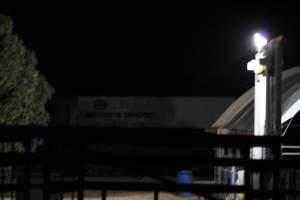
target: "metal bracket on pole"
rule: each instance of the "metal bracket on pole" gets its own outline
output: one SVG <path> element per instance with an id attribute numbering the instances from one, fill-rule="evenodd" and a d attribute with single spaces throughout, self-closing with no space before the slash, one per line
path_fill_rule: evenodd
<path id="1" fill-rule="evenodd" d="M 281 134 L 281 81 L 283 61 L 282 47 L 282 43 L 283 37 L 279 36 L 268 43 L 263 47 L 258 49 L 258 53 L 256 54 L 255 59 L 248 63 L 247 69 L 254 71 L 255 75 L 255 95 L 254 118 L 254 135 L 258 136 L 271 135 L 275 135 L 280 136 Z M 251 159 L 265 159 L 270 156 L 270 152 L 269 152 L 263 147 L 253 147 L 251 154 Z M 269 182 L 264 182 L 260 184 L 260 175 L 254 176 L 252 176 L 253 182 L 253 187 L 258 188 L 264 185 L 269 185 Z"/>

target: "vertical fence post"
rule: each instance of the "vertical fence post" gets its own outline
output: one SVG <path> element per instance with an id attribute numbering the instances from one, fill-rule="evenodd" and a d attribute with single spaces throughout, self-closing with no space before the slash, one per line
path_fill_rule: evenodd
<path id="1" fill-rule="evenodd" d="M 11 171 L 10 184 L 12 185 L 16 184 L 14 180 L 15 180 L 15 174 L 14 165 L 11 166 Z M 14 196 L 16 191 L 12 190 L 11 192 L 10 190 L 10 196 L 11 200 L 14 200 Z M 12 152 L 15 153 L 13 149 L 12 147 Z"/>
<path id="2" fill-rule="evenodd" d="M 79 186 L 77 194 L 77 199 L 79 200 L 83 200 L 84 196 L 83 192 L 84 193 L 82 186 L 83 184 L 82 185 L 82 180 L 79 176 Z"/>
<path id="3" fill-rule="evenodd" d="M 105 188 L 103 188 L 101 192 L 101 200 L 106 200 L 107 194 L 107 192 Z"/>
<path id="4" fill-rule="evenodd" d="M 46 167 L 44 163 L 43 169 L 44 167 L 43 172 L 43 180 L 44 184 L 43 189 L 43 200 L 49 200 L 49 193 L 48 189 L 49 183 L 49 172 L 47 166 Z"/>
<path id="5" fill-rule="evenodd" d="M 78 184 L 77 199 L 78 200 L 83 200 L 84 198 L 84 191 L 83 187 L 84 177 L 83 167 L 82 163 L 80 163 L 79 169 Z M 79 161 L 81 162 L 83 161 Z"/>
<path id="6" fill-rule="evenodd" d="M 74 187 L 71 194 L 71 200 L 74 200 L 75 198 L 75 193 L 74 195 L 75 191 L 74 193 Z M 74 176 L 76 175 L 72 174 L 71 181 L 72 184 L 74 184 Z"/>
<path id="7" fill-rule="evenodd" d="M 159 200 L 159 191 L 158 190 L 154 190 L 154 200 Z"/>
<path id="8" fill-rule="evenodd" d="M 276 164 L 273 171 L 273 189 L 274 199 L 277 200 L 281 199 L 281 197 L 278 193 L 279 187 L 280 169 L 281 151 L 281 143 L 276 143 L 273 148 L 274 160 Z"/>
<path id="9" fill-rule="evenodd" d="M 43 200 L 48 200 L 50 199 L 49 194 L 50 196 L 49 191 L 50 173 L 50 166 L 47 161 L 43 159 L 42 161 L 43 179 Z M 47 137 L 45 137 L 44 140 L 44 149 L 45 155 L 44 153 L 43 158 L 50 156 L 51 149 L 51 145 L 50 144 L 51 140 Z"/>
<path id="10" fill-rule="evenodd" d="M 295 192 L 297 189 L 297 170 L 299 169 L 293 169 L 292 178 L 293 176 L 292 181 L 292 183 L 290 183 L 294 186 L 293 189 L 292 200 L 296 200 L 297 196 L 295 193 Z"/>
<path id="11" fill-rule="evenodd" d="M 249 167 L 245 166 L 244 170 L 245 170 L 244 178 L 244 182 L 246 190 L 245 195 L 244 193 L 245 197 L 245 200 L 248 200 L 252 199 L 250 196 L 249 190 L 251 189 L 251 181 Z M 243 158 L 245 162 L 249 162 L 250 161 L 249 156 L 250 158 L 250 146 L 248 146 L 242 149 L 243 150 L 244 158 Z"/>
<path id="12" fill-rule="evenodd" d="M 1 166 L 1 184 L 5 184 L 4 179 L 5 181 L 5 175 L 4 166 Z M 1 153 L 3 153 L 4 155 L 5 151 L 5 147 L 4 146 L 5 142 L 4 141 L 0 143 L 2 143 L 1 149 Z M 4 198 L 4 195 L 2 191 L 0 195 L 1 195 L 1 200 L 5 199 Z"/>
<path id="13" fill-rule="evenodd" d="M 61 175 L 60 180 L 61 185 L 64 185 L 64 167 L 61 171 Z M 62 200 L 63 200 L 64 196 L 64 190 L 60 190 L 60 196 Z"/>
<path id="14" fill-rule="evenodd" d="M 79 174 L 78 181 L 79 184 L 77 196 L 78 200 L 83 200 L 84 198 L 84 185 L 85 167 L 85 161 L 84 157 L 85 151 L 85 145 L 87 145 L 86 142 L 83 138 L 79 137 L 77 138 L 76 138 L 78 146 L 78 151 L 79 157 L 78 155 L 79 160 L 77 161 L 78 165 Z"/>
<path id="15" fill-rule="evenodd" d="M 4 180 L 5 178 L 5 173 L 4 168 L 5 167 L 1 166 L 1 184 L 5 184 Z M 1 196 L 1 200 L 5 199 L 4 198 L 4 194 L 2 191 L 0 195 L 1 195 L 0 198 Z"/>
<path id="16" fill-rule="evenodd" d="M 25 155 L 24 172 L 24 200 L 30 200 L 30 192 L 31 188 L 30 183 L 30 165 L 31 147 L 31 139 L 30 137 L 26 137 L 25 142 Z"/>

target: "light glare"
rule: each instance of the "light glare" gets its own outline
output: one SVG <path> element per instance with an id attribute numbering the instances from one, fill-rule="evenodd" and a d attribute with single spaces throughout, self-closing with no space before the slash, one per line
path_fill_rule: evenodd
<path id="1" fill-rule="evenodd" d="M 254 42 L 257 49 L 259 51 L 265 46 L 266 46 L 268 42 L 266 38 L 261 35 L 260 33 L 256 33 L 254 36 Z"/>

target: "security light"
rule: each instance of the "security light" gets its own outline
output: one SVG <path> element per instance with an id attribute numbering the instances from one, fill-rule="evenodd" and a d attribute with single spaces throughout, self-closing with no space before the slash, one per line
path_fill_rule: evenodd
<path id="1" fill-rule="evenodd" d="M 268 42 L 266 38 L 261 35 L 260 33 L 256 33 L 255 35 L 254 33 L 254 42 L 256 47 L 258 51 L 262 50 L 263 47 L 267 45 Z"/>

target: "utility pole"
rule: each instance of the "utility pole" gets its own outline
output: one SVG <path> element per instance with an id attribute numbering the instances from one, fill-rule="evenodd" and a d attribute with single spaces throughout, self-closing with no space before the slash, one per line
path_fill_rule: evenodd
<path id="1" fill-rule="evenodd" d="M 257 136 L 268 136 L 266 135 L 280 136 L 281 134 L 281 78 L 283 62 L 282 47 L 282 36 L 275 38 L 269 42 L 261 35 L 257 33 L 254 37 L 255 44 L 257 48 L 257 53 L 254 60 L 250 61 L 247 66 L 248 70 L 254 71 L 255 77 L 255 89 L 254 112 L 254 135 Z M 266 148 L 260 147 L 253 147 L 251 154 L 251 159 L 266 159 L 270 155 Z M 254 188 L 257 189 L 270 184 L 258 174 L 254 174 L 252 177 L 252 183 Z M 277 153 L 279 150 L 276 150 Z"/>

